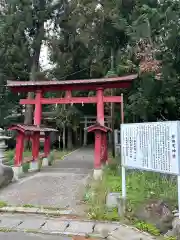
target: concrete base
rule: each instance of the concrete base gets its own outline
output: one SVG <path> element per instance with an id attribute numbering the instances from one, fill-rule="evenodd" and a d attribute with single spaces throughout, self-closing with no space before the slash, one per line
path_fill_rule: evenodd
<path id="1" fill-rule="evenodd" d="M 44 167 L 48 166 L 48 158 L 43 158 L 42 167 Z"/>
<path id="2" fill-rule="evenodd" d="M 38 161 L 33 161 L 29 163 L 31 164 L 30 165 L 29 172 L 37 171 L 38 169 Z"/>
<path id="3" fill-rule="evenodd" d="M 14 174 L 12 181 L 17 181 L 19 178 L 23 173 L 23 171 L 22 166 L 17 166 L 19 167 L 12 167 Z"/>
<path id="4" fill-rule="evenodd" d="M 102 180 L 103 172 L 103 170 L 101 169 L 94 169 L 93 176 L 94 180 Z"/>

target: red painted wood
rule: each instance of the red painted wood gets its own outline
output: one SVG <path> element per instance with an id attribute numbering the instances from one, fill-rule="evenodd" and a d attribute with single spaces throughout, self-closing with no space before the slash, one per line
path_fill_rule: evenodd
<path id="1" fill-rule="evenodd" d="M 103 95 L 103 90 L 102 88 L 98 88 L 96 94 L 97 92 L 97 122 L 102 125 L 104 125 L 104 110 Z"/>
<path id="2" fill-rule="evenodd" d="M 16 139 L 16 145 L 15 156 L 15 160 L 14 164 L 16 167 L 21 166 L 22 162 L 23 155 L 24 145 L 24 134 L 20 132 L 18 132 Z"/>
<path id="3" fill-rule="evenodd" d="M 40 134 L 39 132 L 35 132 L 32 137 L 32 152 L 33 160 L 36 161 L 38 159 L 39 155 L 40 140 Z"/>
<path id="4" fill-rule="evenodd" d="M 42 98 L 41 101 L 42 104 L 65 104 L 78 103 L 82 104 L 80 103 L 96 103 L 96 97 L 87 97 L 89 98 L 83 97 L 73 97 L 69 98 L 48 98 L 50 99 L 46 98 Z M 22 99 L 20 100 L 20 104 L 35 104 L 35 101 L 34 100 Z"/>
<path id="5" fill-rule="evenodd" d="M 97 124 L 92 125 L 85 129 L 89 132 L 94 132 L 98 130 L 107 133 L 105 132 L 111 131 L 111 129 L 105 126 L 103 126 L 97 123 Z"/>
<path id="6" fill-rule="evenodd" d="M 37 132 L 57 132 L 58 130 L 51 128 L 44 127 L 40 127 L 32 125 L 28 125 L 19 124 L 15 125 L 14 125 L 7 129 L 10 130 L 14 130 L 19 131 L 24 133 L 27 132 L 32 132 L 30 133 Z"/>
<path id="7" fill-rule="evenodd" d="M 14 92 L 35 92 L 37 88 L 43 92 L 54 92 L 70 90 L 71 91 L 84 91 L 95 90 L 100 87 L 103 87 L 103 89 L 112 88 L 112 89 L 117 88 L 128 88 L 131 86 L 132 82 L 130 79 L 129 81 L 119 82 L 110 82 L 104 83 L 98 84 L 100 83 L 91 84 L 83 85 L 85 84 L 77 85 L 50 85 L 50 83 L 49 82 L 49 86 L 42 86 L 44 85 L 38 86 L 16 86 L 9 86 L 10 90 Z"/>
<path id="8" fill-rule="evenodd" d="M 41 103 L 42 93 L 41 91 L 37 91 L 36 94 L 35 103 L 36 101 L 35 105 L 34 116 L 34 125 L 40 126 L 41 122 L 42 114 L 42 105 Z"/>
<path id="9" fill-rule="evenodd" d="M 65 96 L 65 98 L 71 98 L 72 96 L 71 91 L 67 90 L 69 91 L 66 91 Z"/>
<path id="10" fill-rule="evenodd" d="M 95 142 L 94 157 L 94 168 L 96 169 L 100 169 L 101 167 L 101 142 L 102 138 L 101 140 L 102 137 L 101 132 L 97 130 L 95 133 Z"/>
<path id="11" fill-rule="evenodd" d="M 118 77 L 108 78 L 88 79 L 70 80 L 56 81 L 18 81 L 7 81 L 7 86 L 10 87 L 15 87 L 20 86 L 20 87 L 24 86 L 28 87 L 29 86 L 44 86 L 61 85 L 79 85 L 86 84 L 84 85 L 91 84 L 105 84 L 109 82 L 116 82 L 131 81 L 137 78 L 138 76 L 137 74 L 134 74 L 130 75 Z"/>
<path id="12" fill-rule="evenodd" d="M 108 153 L 107 138 L 107 134 L 105 133 L 103 133 L 102 138 L 102 160 L 103 164 L 105 164 L 108 158 Z"/>
<path id="13" fill-rule="evenodd" d="M 50 153 L 50 135 L 46 135 L 45 138 L 44 147 L 44 151 L 45 157 L 49 157 L 48 156 Z"/>
<path id="14" fill-rule="evenodd" d="M 74 103 L 72 104 L 79 103 L 95 103 L 97 102 L 97 98 L 95 97 L 69 97 L 68 99 L 66 98 L 49 98 L 51 99 L 45 98 L 41 98 L 41 104 L 69 104 Z M 106 104 L 107 102 L 120 103 L 122 100 L 121 96 L 105 96 L 104 95 L 103 100 Z M 36 100 L 32 99 L 21 99 L 20 102 L 20 104 L 36 104 Z"/>
<path id="15" fill-rule="evenodd" d="M 85 80 L 81 80 L 73 81 L 75 80 L 63 81 L 58 81 L 26 82 L 8 82 L 7 86 L 11 88 L 12 91 L 17 92 L 34 92 L 40 90 L 43 92 L 62 91 L 66 90 L 66 95 L 64 99 L 60 98 L 46 99 L 41 97 L 40 93 L 36 93 L 36 98 L 33 100 L 27 99 L 23 99 L 19 102 L 22 104 L 35 104 L 34 123 L 36 125 L 40 125 L 41 119 L 41 104 L 57 104 L 86 103 L 97 103 L 97 121 L 99 124 L 99 126 L 93 126 L 87 131 L 95 131 L 95 163 L 94 161 L 95 168 L 101 168 L 101 157 L 105 161 L 107 158 L 107 151 L 103 151 L 102 154 L 102 143 L 107 150 L 107 140 L 104 136 L 105 132 L 109 131 L 104 125 L 104 102 L 122 102 L 122 98 L 117 96 L 113 96 L 103 97 L 103 90 L 107 88 L 125 88 L 129 87 L 134 79 L 137 78 L 137 75 L 132 75 L 128 76 L 116 78 L 95 79 Z M 76 98 L 72 97 L 71 92 L 71 91 L 75 90 L 96 90 L 96 97 L 88 98 L 81 98 L 83 97 Z M 39 152 L 39 144 L 40 132 L 34 133 L 33 140 L 33 155 L 35 159 L 38 156 Z M 49 144 L 46 138 L 46 154 L 48 151 Z M 17 149 L 18 152 L 18 146 Z"/>
<path id="16" fill-rule="evenodd" d="M 36 100 L 34 99 L 20 99 L 20 104 L 24 105 L 29 104 L 30 105 L 31 104 L 35 105 L 36 104 Z M 42 101 L 42 100 L 41 99 L 41 101 Z"/>
<path id="17" fill-rule="evenodd" d="M 94 158 L 94 167 L 95 169 L 100 168 L 101 164 L 101 162 L 104 162 L 104 164 L 107 160 L 107 153 L 108 155 L 107 148 L 107 132 L 110 131 L 111 131 L 111 129 L 97 123 L 87 128 L 87 131 L 90 132 L 95 132 L 95 141 Z"/>

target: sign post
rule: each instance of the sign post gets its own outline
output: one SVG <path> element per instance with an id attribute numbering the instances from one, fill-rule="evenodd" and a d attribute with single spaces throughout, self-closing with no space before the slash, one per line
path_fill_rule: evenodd
<path id="1" fill-rule="evenodd" d="M 122 198 L 126 198 L 126 192 L 125 169 L 127 168 L 131 168 L 162 173 L 167 174 L 177 175 L 178 191 L 178 206 L 180 211 L 180 146 L 180 121 L 168 121 L 164 122 L 143 123 L 123 124 L 121 126 L 121 148 L 122 170 Z"/>
<path id="2" fill-rule="evenodd" d="M 125 167 L 122 163 L 122 199 L 125 200 L 126 198 L 126 174 Z M 124 109 L 123 98 L 123 94 L 121 94 L 122 101 L 121 102 L 121 123 L 124 124 Z M 121 140 L 121 147 L 122 145 L 122 138 Z M 121 155 L 122 157 L 122 152 Z M 123 163 L 123 160 L 122 161 Z"/>

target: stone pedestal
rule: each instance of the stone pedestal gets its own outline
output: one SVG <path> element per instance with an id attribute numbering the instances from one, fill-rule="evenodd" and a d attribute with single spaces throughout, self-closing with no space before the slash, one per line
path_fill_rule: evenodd
<path id="1" fill-rule="evenodd" d="M 31 161 L 30 164 L 29 172 L 37 171 L 38 169 L 38 161 Z"/>
<path id="2" fill-rule="evenodd" d="M 48 158 L 43 158 L 42 166 L 45 167 L 49 165 L 48 162 Z"/>
<path id="3" fill-rule="evenodd" d="M 22 166 L 14 166 L 13 168 L 12 166 L 13 174 L 14 174 L 13 177 L 13 181 L 17 181 L 18 180 L 21 175 L 22 177 L 23 171 Z"/>
<path id="4" fill-rule="evenodd" d="M 102 180 L 103 174 L 103 169 L 94 169 L 93 174 L 93 175 L 94 180 L 98 181 L 96 180 Z"/>

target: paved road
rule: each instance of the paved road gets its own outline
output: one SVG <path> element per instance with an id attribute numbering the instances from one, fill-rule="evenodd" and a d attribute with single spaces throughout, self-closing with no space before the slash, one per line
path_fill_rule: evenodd
<path id="1" fill-rule="evenodd" d="M 81 215 L 82 213 L 80 209 L 79 203 L 82 196 L 81 195 L 87 182 L 89 173 L 91 173 L 93 166 L 93 148 L 81 148 L 76 151 L 61 161 L 57 161 L 52 167 L 48 167 L 42 170 L 41 172 L 29 177 L 25 178 L 14 184 L 10 185 L 4 189 L 0 190 L 0 200 L 7 202 L 11 205 L 20 205 L 29 204 L 37 206 L 58 207 L 64 209 L 72 210 L 72 213 Z"/>
<path id="2" fill-rule="evenodd" d="M 14 232 L 4 233 L 0 232 L 0 240 L 13 240 L 11 239 L 16 240 L 72 240 L 72 238 L 63 236 L 54 236 L 46 235 L 40 234 L 42 235 L 34 234 L 18 232 L 16 232 L 12 233 Z"/>

